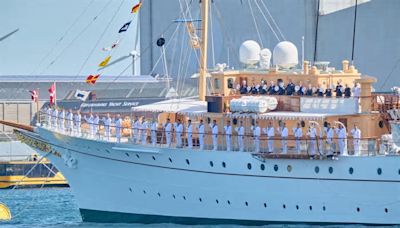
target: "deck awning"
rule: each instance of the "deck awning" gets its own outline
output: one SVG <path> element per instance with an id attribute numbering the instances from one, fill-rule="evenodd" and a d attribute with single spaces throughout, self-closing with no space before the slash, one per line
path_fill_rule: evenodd
<path id="1" fill-rule="evenodd" d="M 139 112 L 155 112 L 159 113 L 161 112 L 174 113 L 183 114 L 191 116 L 200 116 L 207 112 L 207 102 L 189 98 L 185 98 L 181 99 L 172 99 L 158 102 L 146 105 L 138 106 L 132 108 L 132 111 Z"/>
<path id="2" fill-rule="evenodd" d="M 232 113 L 228 114 L 229 117 L 236 118 L 252 118 L 256 119 L 275 120 L 298 120 L 319 121 L 323 120 L 327 117 L 331 116 L 335 116 L 335 114 L 330 114 L 312 113 L 290 112 L 270 112 L 266 113 L 259 114 L 249 113 Z"/>

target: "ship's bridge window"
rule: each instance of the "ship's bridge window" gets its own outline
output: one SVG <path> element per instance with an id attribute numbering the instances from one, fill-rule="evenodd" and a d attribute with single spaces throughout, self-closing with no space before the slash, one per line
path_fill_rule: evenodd
<path id="1" fill-rule="evenodd" d="M 214 88 L 216 89 L 220 89 L 221 88 L 221 84 L 219 79 L 217 78 L 215 78 L 214 81 Z"/>
<path id="2" fill-rule="evenodd" d="M 227 81 L 227 86 L 229 89 L 233 89 L 234 85 L 233 81 L 234 82 L 235 81 L 231 78 L 230 77 Z"/>

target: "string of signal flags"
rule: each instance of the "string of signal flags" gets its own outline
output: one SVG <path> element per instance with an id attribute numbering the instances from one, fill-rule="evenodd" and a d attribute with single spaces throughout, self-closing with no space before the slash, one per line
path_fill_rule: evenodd
<path id="1" fill-rule="evenodd" d="M 101 73 L 99 74 L 93 74 L 89 75 L 86 79 L 86 83 L 92 85 L 94 85 L 101 75 Z M 119 46 L 120 39 L 117 39 L 117 40 L 107 47 L 103 47 L 102 50 L 108 52 L 110 52 Z M 99 64 L 98 67 L 103 68 L 107 66 L 112 57 L 109 53 Z M 131 8 L 131 14 L 135 14 L 138 13 L 142 5 L 143 1 L 144 0 L 141 0 Z M 122 25 L 120 29 L 118 31 L 119 34 L 126 32 L 129 28 L 132 21 L 133 20 L 131 20 Z"/>

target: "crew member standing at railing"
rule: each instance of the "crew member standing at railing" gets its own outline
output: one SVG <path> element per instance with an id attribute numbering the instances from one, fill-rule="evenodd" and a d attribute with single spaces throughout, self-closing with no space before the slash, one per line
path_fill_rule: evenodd
<path id="1" fill-rule="evenodd" d="M 79 110 L 78 110 L 75 115 L 74 117 L 75 129 L 76 134 L 79 138 L 81 135 L 81 115 Z"/>
<path id="2" fill-rule="evenodd" d="M 115 120 L 115 125 L 116 135 L 117 143 L 120 143 L 121 141 L 121 136 L 122 124 L 122 120 L 120 114 L 117 114 L 117 116 Z"/>
<path id="3" fill-rule="evenodd" d="M 296 151 L 299 155 L 301 152 L 301 139 L 303 136 L 302 127 L 301 129 L 301 124 L 298 122 L 296 127 L 292 129 L 294 137 L 295 137 L 296 141 L 295 140 L 296 146 Z"/>
<path id="4" fill-rule="evenodd" d="M 244 135 L 245 131 L 244 133 L 243 121 L 241 120 L 239 123 L 239 127 L 236 127 L 235 130 L 237 132 L 239 151 L 242 152 L 244 151 L 244 144 L 243 139 Z"/>
<path id="5" fill-rule="evenodd" d="M 282 140 L 281 138 L 282 154 L 286 154 L 287 152 L 287 144 L 288 130 L 286 126 L 286 123 L 284 122 L 282 122 L 282 127 L 278 127 L 278 133 L 280 133 Z"/>
<path id="6" fill-rule="evenodd" d="M 93 130 L 95 138 L 97 136 L 99 136 L 98 133 L 100 125 L 99 126 L 100 118 L 98 114 L 96 114 L 93 120 Z"/>
<path id="7" fill-rule="evenodd" d="M 133 129 L 133 133 L 132 138 L 133 136 L 133 142 L 135 143 L 139 143 L 140 138 L 139 137 L 140 120 L 139 119 L 136 115 L 132 125 Z"/>
<path id="8" fill-rule="evenodd" d="M 151 135 L 152 145 L 155 146 L 156 146 L 157 140 L 157 135 L 158 125 L 157 121 L 153 119 L 152 125 L 151 128 Z"/>
<path id="9" fill-rule="evenodd" d="M 164 126 L 166 137 L 166 141 L 167 147 L 170 147 L 171 143 L 171 133 L 172 127 L 170 121 L 170 120 L 168 117 L 166 124 L 165 122 Z"/>
<path id="10" fill-rule="evenodd" d="M 340 155 L 344 156 L 348 156 L 347 149 L 347 133 L 346 128 L 342 125 L 344 124 L 339 124 L 339 128 L 336 128 L 336 132 L 338 139 L 338 143 L 339 147 Z"/>
<path id="11" fill-rule="evenodd" d="M 355 83 L 353 89 L 352 87 L 353 93 L 353 94 L 355 105 L 355 112 L 358 113 L 359 113 L 359 98 L 361 94 L 361 89 L 359 84 L 357 83 Z"/>
<path id="12" fill-rule="evenodd" d="M 218 148 L 218 126 L 216 120 L 213 120 L 213 124 L 210 124 L 210 126 L 212 130 L 212 136 L 213 146 L 213 150 L 217 150 Z"/>
<path id="13" fill-rule="evenodd" d="M 72 135 L 73 131 L 72 133 L 73 129 L 73 114 L 72 109 L 69 109 L 69 110 L 66 117 L 67 125 L 66 123 L 67 133 L 71 135 Z"/>
<path id="14" fill-rule="evenodd" d="M 141 141 L 142 145 L 145 145 L 147 142 L 147 138 L 148 122 L 144 119 L 146 118 L 142 117 L 142 122 L 140 130 L 141 130 Z"/>
<path id="15" fill-rule="evenodd" d="M 92 139 L 94 136 L 94 128 L 93 124 L 94 122 L 94 118 L 91 112 L 90 111 L 90 115 L 88 119 L 86 115 L 84 115 L 85 122 L 86 121 L 89 126 L 89 129 L 90 135 L 89 135 Z"/>
<path id="16" fill-rule="evenodd" d="M 112 120 L 109 113 L 108 112 L 105 118 L 103 118 L 104 127 L 105 131 L 105 137 L 107 141 L 110 141 L 110 136 L 111 130 L 110 126 L 112 122 Z"/>
<path id="17" fill-rule="evenodd" d="M 260 144 L 261 128 L 260 129 L 259 125 L 258 121 L 255 121 L 255 125 L 251 127 L 252 131 L 253 131 L 254 143 L 254 152 L 259 153 L 260 151 Z"/>
<path id="18" fill-rule="evenodd" d="M 176 136 L 177 145 L 175 145 L 179 148 L 183 147 L 182 146 L 182 138 L 183 126 L 180 119 L 178 119 L 176 123 L 174 125 Z"/>
<path id="19" fill-rule="evenodd" d="M 52 123 L 51 125 L 52 110 L 50 106 L 49 105 L 46 111 L 46 123 L 48 128 L 51 128 Z"/>
<path id="20" fill-rule="evenodd" d="M 327 123 L 326 136 L 326 141 L 328 145 L 328 150 L 327 154 L 328 156 L 332 156 L 333 154 L 333 141 L 334 133 L 334 129 L 332 128 L 330 123 Z"/>
<path id="21" fill-rule="evenodd" d="M 59 125 L 59 129 L 63 134 L 65 131 L 65 113 L 64 109 L 61 109 L 60 113 L 59 111 L 59 123 L 58 127 Z"/>
<path id="22" fill-rule="evenodd" d="M 317 131 L 313 123 L 311 123 L 308 130 L 307 135 L 309 137 L 310 141 L 310 152 L 311 156 L 314 156 L 316 153 L 316 141 Z"/>
<path id="23" fill-rule="evenodd" d="M 205 130 L 203 122 L 203 121 L 201 118 L 199 125 L 197 127 L 198 134 L 199 140 L 199 146 L 202 151 L 204 148 L 204 136 Z"/>
<path id="24" fill-rule="evenodd" d="M 188 144 L 188 148 L 191 149 L 193 148 L 193 141 L 192 137 L 193 129 L 191 122 L 191 119 L 188 120 L 187 131 L 187 136 Z"/>
<path id="25" fill-rule="evenodd" d="M 224 127 L 226 138 L 226 143 L 227 151 L 231 151 L 231 147 L 232 139 L 231 141 L 232 135 L 232 128 L 230 120 L 228 120 L 227 123 L 226 127 L 225 125 Z"/>
<path id="26" fill-rule="evenodd" d="M 274 151 L 274 141 L 273 137 L 275 136 L 275 132 L 274 128 L 271 121 L 270 123 L 269 121 L 267 128 L 264 128 L 263 130 L 264 134 L 268 135 L 267 136 L 268 144 L 268 151 L 269 153 L 273 153 Z"/>
<path id="27" fill-rule="evenodd" d="M 354 124 L 354 128 L 351 131 L 351 132 L 353 139 L 354 154 L 355 156 L 359 156 L 360 154 L 360 143 L 361 135 L 361 131 L 356 124 Z"/>

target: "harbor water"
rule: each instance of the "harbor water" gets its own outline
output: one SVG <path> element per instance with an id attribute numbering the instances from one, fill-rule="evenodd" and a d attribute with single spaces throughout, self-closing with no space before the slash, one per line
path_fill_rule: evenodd
<path id="1" fill-rule="evenodd" d="M 194 227 L 190 226 L 171 224 L 154 224 L 150 225 L 138 224 L 111 224 L 89 223 L 83 223 L 80 216 L 71 188 L 49 188 L 47 189 L 27 189 L 5 190 L 0 190 L 0 201 L 6 204 L 10 209 L 13 215 L 13 219 L 8 222 L 0 222 L 0 227 L 27 227 L 31 228 L 36 227 L 106 227 L 144 227 L 148 228 L 175 227 Z M 272 224 L 262 227 L 294 227 L 298 228 L 303 227 L 323 227 L 322 226 L 299 224 Z M 198 228 L 209 227 L 213 228 L 236 227 L 242 227 L 244 226 L 224 225 L 213 226 L 205 225 L 197 225 Z M 355 227 L 354 225 L 330 225 L 325 227 Z M 365 226 L 357 225 L 356 227 L 364 227 Z"/>

